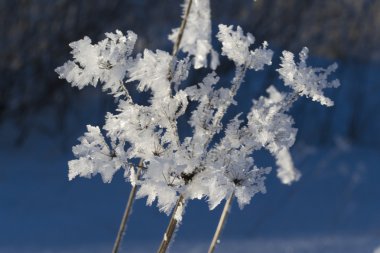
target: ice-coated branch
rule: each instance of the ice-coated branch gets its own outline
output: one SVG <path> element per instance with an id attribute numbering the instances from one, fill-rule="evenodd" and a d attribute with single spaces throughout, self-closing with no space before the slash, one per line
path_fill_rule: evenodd
<path id="1" fill-rule="evenodd" d="M 235 100 L 234 102 L 234 97 L 235 97 L 244 79 L 245 74 L 247 69 L 243 66 L 237 66 L 235 73 L 235 77 L 233 78 L 231 87 L 225 98 L 223 99 L 223 103 L 220 103 L 214 115 L 212 123 L 212 127 L 213 131 L 210 134 L 209 141 L 206 143 L 205 148 L 207 148 L 209 142 L 212 138 L 221 128 L 220 124 L 222 119 L 230 105 L 233 104 L 237 104 Z"/>
<path id="2" fill-rule="evenodd" d="M 278 70 L 280 77 L 284 82 L 285 85 L 290 87 L 301 96 L 309 97 L 314 101 L 321 103 L 322 105 L 331 106 L 334 104 L 332 100 L 324 96 L 323 91 L 324 88 L 337 88 L 340 84 L 337 79 L 333 80 L 330 82 L 327 80 L 329 75 L 337 69 L 337 64 L 330 65 L 327 69 L 319 68 L 315 68 L 307 66 L 306 61 L 307 60 L 309 51 L 305 46 L 299 54 L 300 61 L 297 65 L 294 60 L 294 54 L 288 51 L 284 51 L 281 58 L 281 62 L 280 67 Z"/>
<path id="3" fill-rule="evenodd" d="M 177 54 L 181 43 L 182 41 L 183 34 L 185 30 L 190 12 L 192 6 L 193 0 L 188 0 L 187 3 L 188 1 L 187 5 L 186 2 L 184 5 L 186 8 L 180 27 L 178 31 L 176 31 L 176 34 L 172 36 L 173 40 L 175 38 L 172 52 L 172 56 L 175 57 L 176 57 Z"/>
<path id="4" fill-rule="evenodd" d="M 211 21 L 210 0 L 185 0 L 183 7 L 183 19 L 180 28 L 175 28 L 169 36 L 169 39 L 174 42 L 173 55 L 175 56 L 178 50 L 180 49 L 184 52 L 194 57 L 194 68 L 198 69 L 203 67 L 207 67 L 207 56 L 211 55 L 210 67 L 215 70 L 219 63 L 218 55 L 215 50 L 213 50 L 211 43 Z M 177 41 L 179 37 L 181 41 Z"/>
<path id="5" fill-rule="evenodd" d="M 235 32 L 233 26 L 228 26 L 221 24 L 219 26 L 219 31 L 217 37 L 222 44 L 222 55 L 227 56 L 230 60 L 234 61 L 237 66 L 244 66 L 249 69 L 262 70 L 265 65 L 271 65 L 271 62 L 273 54 L 272 50 L 267 49 L 268 44 L 265 40 L 263 46 L 254 50 L 250 50 L 250 46 L 255 42 L 255 38 L 251 33 L 247 33 L 247 35 L 244 35 L 242 28 L 238 25 Z"/>
<path id="6" fill-rule="evenodd" d="M 247 116 L 248 122 L 246 127 L 242 128 L 239 134 L 244 137 L 239 139 L 246 150 L 250 152 L 263 148 L 267 149 L 276 159 L 280 171 L 286 171 L 289 173 L 278 173 L 279 176 L 282 182 L 288 184 L 299 179 L 300 174 L 294 167 L 290 155 L 287 156 L 287 162 L 278 158 L 285 153 L 290 154 L 288 150 L 294 143 L 297 131 L 297 129 L 293 128 L 293 118 L 286 114 L 286 113 L 294 99 L 292 94 L 287 95 L 278 91 L 271 85 L 267 90 L 269 96 L 267 97 L 262 96 L 256 102 L 255 100 L 250 112 Z"/>

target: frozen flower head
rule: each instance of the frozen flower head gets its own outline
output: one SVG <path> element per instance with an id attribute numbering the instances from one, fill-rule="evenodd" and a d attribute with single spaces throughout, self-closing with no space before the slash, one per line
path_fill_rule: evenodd
<path id="1" fill-rule="evenodd" d="M 210 179 L 204 182 L 208 187 L 208 200 L 210 209 L 213 209 L 220 204 L 221 200 L 228 198 L 232 193 L 236 198 L 241 209 L 247 204 L 249 204 L 252 197 L 258 192 L 265 193 L 266 189 L 264 183 L 266 176 L 271 170 L 271 168 L 259 168 L 255 166 L 252 157 L 246 157 L 246 153 L 236 149 L 226 153 L 225 153 L 222 161 L 219 161 L 212 165 L 213 170 L 209 172 L 214 174 L 209 176 Z"/>
<path id="2" fill-rule="evenodd" d="M 281 64 L 278 70 L 280 77 L 284 82 L 285 85 L 291 87 L 294 91 L 303 96 L 310 97 L 313 101 L 317 101 L 323 105 L 330 106 L 334 104 L 332 100 L 324 96 L 323 89 L 332 87 L 337 88 L 340 84 L 337 79 L 330 81 L 327 80 L 329 75 L 337 69 L 337 64 L 330 65 L 327 69 L 321 68 L 315 68 L 307 66 L 306 62 L 308 55 L 309 51 L 305 46 L 299 54 L 300 61 L 297 65 L 294 60 L 294 54 L 288 51 L 284 51 L 281 60 Z"/>
<path id="3" fill-rule="evenodd" d="M 59 75 L 59 77 L 65 79 L 74 86 L 76 86 L 80 89 L 88 85 L 96 86 L 98 82 L 103 83 L 103 90 L 107 90 L 116 97 L 124 94 L 123 83 L 127 69 L 130 64 L 128 57 L 132 52 L 137 38 L 137 35 L 130 31 L 125 35 L 117 29 L 116 33 L 106 33 L 106 39 L 103 40 L 96 44 L 92 44 L 90 38 L 85 37 L 81 40 L 70 43 L 72 50 L 73 60 L 67 62 L 62 66 L 57 68 L 56 71 Z"/>
<path id="4" fill-rule="evenodd" d="M 166 97 L 170 95 L 170 84 L 168 79 L 168 75 L 172 58 L 169 53 L 165 52 L 166 51 L 157 50 L 156 53 L 146 49 L 143 56 L 128 70 L 130 73 L 130 78 L 127 82 L 137 81 L 139 82 L 138 89 L 142 91 L 145 90 L 152 90 L 155 94 L 159 93 L 161 97 Z"/>
<path id="5" fill-rule="evenodd" d="M 102 177 L 103 181 L 108 183 L 111 182 L 113 176 L 116 171 L 122 167 L 127 168 L 127 161 L 124 150 L 124 143 L 120 143 L 120 145 L 113 143 L 109 146 L 101 133 L 99 128 L 88 125 L 87 128 L 88 132 L 86 132 L 84 136 L 79 139 L 81 143 L 73 147 L 73 153 L 78 159 L 69 162 L 69 180 L 71 180 L 77 176 L 80 176 L 89 178 L 99 173 Z"/>
<path id="6" fill-rule="evenodd" d="M 273 54 L 272 50 L 267 49 L 268 43 L 264 42 L 262 47 L 254 50 L 250 50 L 250 45 L 255 42 L 255 38 L 251 33 L 247 33 L 247 35 L 244 35 L 242 28 L 238 25 L 236 31 L 233 28 L 233 26 L 219 25 L 219 32 L 217 35 L 217 37 L 222 44 L 222 55 L 227 56 L 230 60 L 234 61 L 236 65 L 242 66 L 244 65 L 251 69 L 259 70 L 263 69 L 265 65 L 271 65 L 271 61 Z"/>
<path id="7" fill-rule="evenodd" d="M 150 160 L 149 164 L 149 168 L 143 176 L 145 178 L 150 181 L 147 183 L 140 182 L 140 188 L 137 194 L 139 198 L 147 196 L 147 205 L 151 205 L 157 198 L 157 205 L 160 210 L 168 214 L 169 214 L 173 207 L 178 196 L 178 192 L 183 184 L 182 180 L 178 172 L 183 169 L 184 166 L 178 166 L 173 159 L 162 157 L 155 157 Z"/>

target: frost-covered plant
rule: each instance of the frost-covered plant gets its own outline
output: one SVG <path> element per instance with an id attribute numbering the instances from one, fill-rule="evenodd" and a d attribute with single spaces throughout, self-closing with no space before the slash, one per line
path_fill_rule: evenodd
<path id="1" fill-rule="evenodd" d="M 253 152 L 262 149 L 268 150 L 274 157 L 278 166 L 277 175 L 284 184 L 290 184 L 300 178 L 300 173 L 294 166 L 289 150 L 294 143 L 297 131 L 293 126 L 294 122 L 288 111 L 298 97 L 305 96 L 330 107 L 334 103 L 323 94 L 323 88 L 339 86 L 338 80 L 328 81 L 328 75 L 337 68 L 335 64 L 325 69 L 306 66 L 308 51 L 305 47 L 299 55 L 300 63 L 295 63 L 293 53 L 284 51 L 278 72 L 285 85 L 291 88 L 288 92 L 281 92 L 271 85 L 267 90 L 267 95 L 254 100 L 250 112 L 246 115 L 239 113 L 226 124 L 222 123 L 229 106 L 239 104 L 234 98 L 243 82 L 246 71 L 259 71 L 272 64 L 273 53 L 265 41 L 260 47 L 251 48 L 255 41 L 253 34 L 243 32 L 242 27 L 220 25 L 216 36 L 221 44 L 222 55 L 233 61 L 236 66 L 234 78 L 222 87 L 220 78 L 212 69 L 200 83 L 187 86 L 181 85 L 187 78 L 191 69 L 208 68 L 215 69 L 219 62 L 217 54 L 211 47 L 211 27 L 209 1 L 196 1 L 186 0 L 184 7 L 184 21 L 179 29 L 174 29 L 170 39 L 187 55 L 184 59 L 177 58 L 176 49 L 171 54 L 160 50 L 152 51 L 147 49 L 133 57 L 132 53 L 137 36 L 129 30 L 125 35 L 120 31 L 106 34 L 106 39 L 95 44 L 87 37 L 71 44 L 73 60 L 56 69 L 58 75 L 80 89 L 87 85 L 100 85 L 117 99 L 117 113 L 107 113 L 105 125 L 101 128 L 87 125 L 88 130 L 73 149 L 76 159 L 69 162 L 69 180 L 77 176 L 90 177 L 100 173 L 104 182 L 110 182 L 115 172 L 123 168 L 124 176 L 134 187 L 138 186 L 137 198 L 147 198 L 147 205 L 152 205 L 156 200 L 159 210 L 168 214 L 174 209 L 173 215 L 159 252 L 165 252 L 177 222 L 181 221 L 186 202 L 193 199 L 206 199 L 211 210 L 225 200 L 230 204 L 234 197 L 241 208 L 250 203 L 251 198 L 257 193 L 266 191 L 264 180 L 271 169 L 258 167 L 253 159 Z M 149 92 L 150 97 L 146 104 L 137 104 L 127 91 L 135 86 L 139 92 Z M 180 138 L 178 122 L 185 113 L 190 116 L 187 122 L 192 129 L 191 135 Z M 211 55 L 211 64 L 207 63 L 207 55 Z M 133 163 L 140 158 L 140 166 Z"/>

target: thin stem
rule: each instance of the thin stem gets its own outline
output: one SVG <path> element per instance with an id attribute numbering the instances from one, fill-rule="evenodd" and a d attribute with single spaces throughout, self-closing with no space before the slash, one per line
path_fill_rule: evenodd
<path id="1" fill-rule="evenodd" d="M 127 221 L 130 215 L 135 198 L 137 189 L 137 185 L 135 184 L 134 184 L 129 195 L 128 201 L 121 221 L 119 229 L 113 248 L 112 253 L 117 253 L 120 247 L 122 239 L 124 235 L 125 230 Z M 141 173 L 143 166 L 143 159 L 141 159 L 136 173 L 136 178 L 138 179 Z"/>
<path id="2" fill-rule="evenodd" d="M 180 44 L 182 40 L 183 35 L 185 30 L 188 18 L 191 8 L 192 4 L 192 0 L 189 0 L 185 13 L 180 26 L 176 40 L 173 46 L 172 53 L 172 59 L 170 65 L 168 76 L 168 80 L 171 81 L 173 77 L 173 72 L 172 67 L 174 64 L 176 58 L 177 52 L 178 54 Z"/>
<path id="3" fill-rule="evenodd" d="M 192 0 L 189 0 L 188 6 L 187 6 L 184 17 L 182 20 L 181 25 L 179 29 L 178 35 L 175 43 L 173 47 L 172 54 L 173 58 L 174 57 L 177 55 L 182 38 L 187 22 L 190 11 L 191 10 Z"/>
<path id="4" fill-rule="evenodd" d="M 183 34 L 184 33 L 190 11 L 191 10 L 192 0 L 189 0 L 187 7 L 178 32 L 178 35 L 172 49 L 172 57 L 167 76 L 167 78 L 170 82 L 173 79 L 174 71 L 172 68 L 176 59 L 176 56 L 178 52 L 180 44 L 182 40 Z M 180 144 L 176 120 L 170 120 L 169 118 L 169 123 L 173 133 L 176 139 L 175 140 L 178 149 L 180 145 Z"/>
<path id="5" fill-rule="evenodd" d="M 178 224 L 177 215 L 176 217 L 178 208 L 184 208 L 185 201 L 183 195 L 180 195 L 175 206 L 170 220 L 157 253 L 165 253 L 168 247 L 173 236 L 175 230 Z M 192 0 L 189 0 L 187 5 L 186 10 L 179 29 L 177 38 L 173 46 L 172 55 L 172 59 L 168 75 L 168 80 L 171 81 L 173 77 L 173 71 L 171 67 L 174 63 L 177 54 L 179 50 L 179 48 L 186 26 L 188 18 L 191 8 L 192 4 Z M 178 135 L 178 131 L 177 127 L 176 122 L 170 122 L 173 123 L 171 126 L 174 132 Z M 176 145 L 179 147 L 179 137 Z"/>
<path id="6" fill-rule="evenodd" d="M 120 86 L 123 91 L 125 94 L 124 94 L 129 101 L 130 102 L 132 103 L 133 102 L 132 98 L 129 93 L 122 81 L 120 81 Z"/>
<path id="7" fill-rule="evenodd" d="M 226 202 L 217 227 L 209 248 L 208 253 L 213 253 L 214 251 L 219 238 L 222 230 L 225 224 L 229 211 L 231 207 L 232 201 L 234 197 L 234 193 L 233 192 L 229 198 L 228 198 Z"/>
<path id="8" fill-rule="evenodd" d="M 157 252 L 158 253 L 165 253 L 168 247 L 173 236 L 175 230 L 178 224 L 178 220 L 177 213 L 178 208 L 184 208 L 184 199 L 183 195 L 180 195 L 179 199 L 178 199 L 171 217 L 170 221 L 166 230 L 159 248 Z M 181 212 L 183 211 L 182 209 Z"/>

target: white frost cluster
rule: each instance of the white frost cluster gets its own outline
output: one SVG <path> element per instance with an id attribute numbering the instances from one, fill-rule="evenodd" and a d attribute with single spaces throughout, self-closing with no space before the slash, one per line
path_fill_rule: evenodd
<path id="1" fill-rule="evenodd" d="M 98 82 L 103 83 L 103 90 L 107 90 L 116 97 L 122 95 L 126 91 L 122 89 L 126 71 L 130 64 L 130 60 L 128 58 L 132 53 L 137 37 L 135 33 L 128 31 L 126 36 L 121 31 L 117 30 L 116 33 L 106 33 L 107 38 L 94 45 L 91 43 L 91 39 L 86 36 L 81 40 L 69 44 L 72 49 L 73 60 L 67 62 L 62 66 L 57 68 L 56 71 L 59 75 L 59 77 L 65 79 L 74 86 L 76 86 L 80 89 L 88 85 L 96 86 Z"/>
<path id="2" fill-rule="evenodd" d="M 293 94 L 284 94 L 279 92 L 271 85 L 267 90 L 269 97 L 260 97 L 258 101 L 254 101 L 254 104 L 248 116 L 248 122 L 249 132 L 255 136 L 255 140 L 259 142 L 259 145 L 264 147 L 276 158 L 276 162 L 279 167 L 278 170 L 278 175 L 283 183 L 288 184 L 298 180 L 301 174 L 294 168 L 289 151 L 287 150 L 294 144 L 296 136 L 297 129 L 293 128 L 293 118 L 285 113 L 290 105 Z"/>
<path id="3" fill-rule="evenodd" d="M 278 71 L 280 73 L 280 77 L 284 82 L 286 86 L 290 86 L 294 91 L 303 96 L 310 97 L 313 101 L 317 101 L 323 105 L 330 106 L 334 104 L 332 100 L 324 96 L 323 91 L 324 88 L 336 88 L 340 85 L 339 81 L 335 79 L 331 82 L 327 81 L 328 76 L 337 69 L 337 64 L 330 65 L 327 69 L 319 68 L 313 68 L 306 65 L 306 61 L 308 57 L 308 50 L 305 46 L 299 54 L 300 61 L 297 65 L 294 61 L 294 54 L 290 52 L 286 51 L 283 52 L 283 56 L 281 58 L 282 62 Z"/>
<path id="4" fill-rule="evenodd" d="M 147 197 L 147 204 L 151 205 L 156 201 L 159 209 L 166 213 L 170 212 L 180 196 L 185 200 L 196 199 L 206 199 L 211 210 L 233 194 L 241 208 L 250 202 L 252 197 L 257 193 L 266 191 L 264 181 L 271 168 L 259 168 L 253 158 L 253 152 L 262 149 L 268 150 L 274 157 L 278 166 L 277 174 L 283 183 L 290 184 L 300 178 L 300 172 L 294 168 L 289 149 L 295 142 L 297 130 L 293 127 L 294 122 L 288 111 L 294 101 L 302 94 L 327 105 L 332 105 L 331 101 L 323 96 L 321 88 L 337 86 L 337 81 L 327 82 L 326 77 L 336 67 L 331 67 L 325 70 L 307 67 L 305 62 L 307 54 L 305 48 L 301 53 L 301 63 L 295 64 L 291 53 L 284 51 L 279 72 L 286 85 L 292 87 L 291 92 L 280 92 L 272 85 L 267 91 L 269 96 L 263 96 L 254 101 L 249 113 L 235 115 L 227 124 L 223 124 L 226 113 L 229 107 L 237 104 L 234 98 L 243 82 L 246 71 L 252 69 L 258 71 L 271 64 L 273 52 L 267 48 L 266 41 L 261 48 L 250 50 L 255 38 L 249 33 L 245 35 L 239 26 L 235 31 L 232 26 L 220 25 L 217 37 L 222 44 L 222 53 L 235 63 L 236 67 L 235 75 L 229 85 L 219 85 L 220 77 L 212 71 L 199 83 L 182 88 L 181 83 L 186 80 L 190 71 L 201 66 L 205 66 L 203 44 L 210 50 L 210 32 L 207 21 L 205 27 L 197 27 L 196 18 L 209 19 L 209 1 L 194 1 L 194 8 L 190 13 L 187 28 L 181 48 L 196 60 L 191 61 L 189 56 L 183 59 L 179 59 L 162 50 L 151 51 L 146 49 L 141 55 L 130 56 L 137 36 L 129 31 L 125 37 L 121 32 L 106 34 L 107 38 L 94 46 L 88 37 L 70 44 L 73 49 L 73 60 L 56 69 L 59 75 L 80 88 L 86 85 L 96 85 L 98 81 L 115 96 L 120 96 L 126 83 L 135 83 L 138 91 L 147 92 L 150 96 L 149 101 L 143 105 L 137 103 L 128 95 L 117 100 L 118 105 L 116 113 L 108 113 L 102 130 L 98 127 L 88 126 L 88 130 L 73 149 L 76 159 L 69 162 L 69 180 L 77 176 L 88 177 L 100 174 L 105 182 L 110 182 L 115 172 L 121 168 L 125 170 L 125 177 L 133 184 L 139 185 L 137 198 Z M 187 112 L 189 116 L 188 123 L 192 130 L 192 135 L 181 138 L 178 120 Z M 139 159 L 143 161 L 141 177 L 136 178 L 135 163 Z M 177 220 L 181 220 L 183 208 L 181 205 L 176 214 Z M 192 30 L 194 38 L 190 37 Z M 204 10 L 199 12 L 197 8 Z"/>
<path id="5" fill-rule="evenodd" d="M 262 47 L 254 50 L 249 49 L 250 45 L 255 42 L 255 38 L 251 33 L 247 33 L 245 36 L 242 29 L 239 25 L 235 32 L 232 26 L 220 25 L 219 27 L 219 33 L 216 35 L 222 44 L 222 55 L 227 56 L 230 60 L 234 61 L 236 65 L 244 66 L 248 68 L 258 70 L 262 70 L 265 65 L 271 65 L 271 60 L 273 55 L 273 51 L 267 49 L 268 44 L 265 40 Z"/>
<path id="6" fill-rule="evenodd" d="M 127 160 L 125 156 L 124 147 L 124 143 L 111 143 L 111 148 L 106 142 L 99 128 L 99 127 L 87 125 L 87 131 L 83 137 L 79 138 L 80 144 L 73 147 L 73 153 L 79 159 L 69 161 L 69 180 L 71 180 L 77 176 L 80 176 L 89 178 L 99 173 L 102 177 L 103 181 L 108 183 L 111 182 L 113 176 L 116 171 L 122 167 L 125 168 Z"/>

